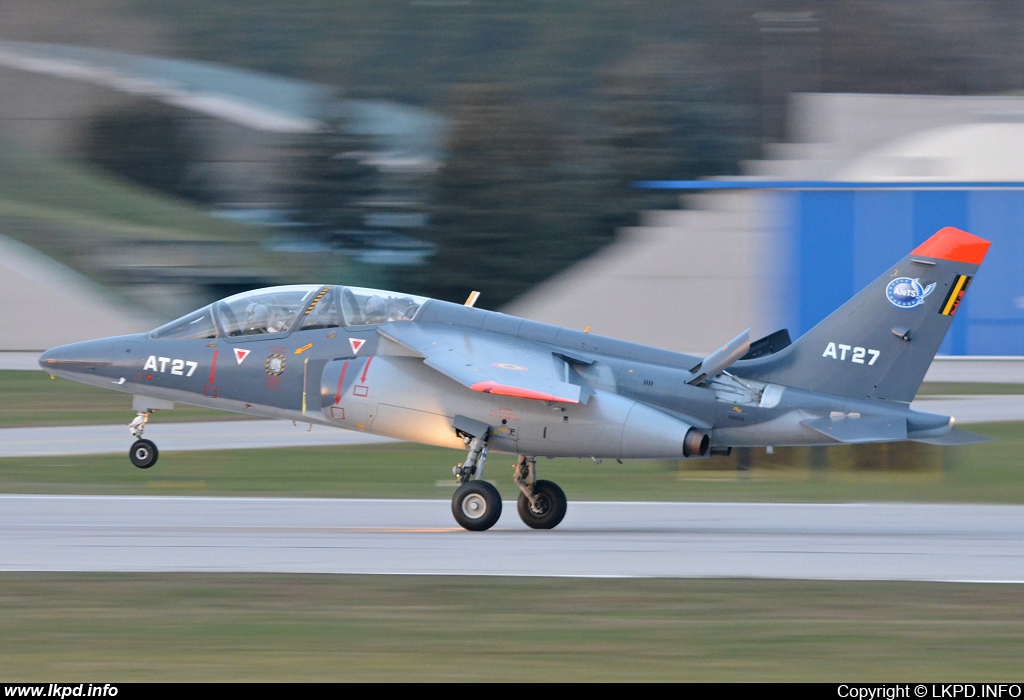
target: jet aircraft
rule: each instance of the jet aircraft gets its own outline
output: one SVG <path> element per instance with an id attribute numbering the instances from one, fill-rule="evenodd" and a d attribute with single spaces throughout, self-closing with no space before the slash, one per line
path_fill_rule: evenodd
<path id="1" fill-rule="evenodd" d="M 728 454 L 733 447 L 827 445 L 909 440 L 944 445 L 967 444 L 981 438 L 954 428 L 952 417 L 911 410 L 909 406 L 989 246 L 988 241 L 952 227 L 940 230 L 794 343 L 784 329 L 752 343 L 747 330 L 706 357 L 678 353 L 474 308 L 475 296 L 462 305 L 408 294 L 336 285 L 304 285 L 264 288 L 225 298 L 147 333 L 82 342 L 54 348 L 41 355 L 40 365 L 53 375 L 134 395 L 130 461 L 143 470 L 157 462 L 157 445 L 142 437 L 150 414 L 179 402 L 258 416 L 320 424 L 468 451 L 465 460 L 453 469 L 458 484 L 451 502 L 454 519 L 467 530 L 487 530 L 499 519 L 502 503 L 497 489 L 482 478 L 489 450 L 517 455 L 513 470 L 520 518 L 533 529 L 554 528 L 566 514 L 567 498 L 557 483 L 537 478 L 536 457 L 705 459 Z"/>

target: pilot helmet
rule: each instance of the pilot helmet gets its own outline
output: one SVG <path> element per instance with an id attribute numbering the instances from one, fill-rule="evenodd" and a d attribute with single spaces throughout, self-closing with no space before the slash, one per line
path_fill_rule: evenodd
<path id="1" fill-rule="evenodd" d="M 364 309 L 364 315 L 366 323 L 378 323 L 384 321 L 386 317 L 387 306 L 383 299 L 377 296 L 371 296 L 366 301 Z"/>
<path id="2" fill-rule="evenodd" d="M 265 327 L 269 317 L 269 310 L 266 305 L 258 302 L 251 302 L 246 309 L 246 323 L 248 327 Z"/>

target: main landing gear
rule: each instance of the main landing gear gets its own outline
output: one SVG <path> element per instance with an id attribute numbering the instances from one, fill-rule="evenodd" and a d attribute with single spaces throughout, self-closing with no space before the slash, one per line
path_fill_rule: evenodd
<path id="1" fill-rule="evenodd" d="M 501 515 L 502 505 L 500 494 L 494 486 L 482 480 L 483 470 L 487 456 L 486 437 L 476 437 L 465 435 L 463 439 L 470 448 L 465 462 L 452 468 L 459 486 L 452 498 L 452 513 L 459 525 L 468 530 L 475 531 L 487 530 L 495 524 Z"/>
<path id="2" fill-rule="evenodd" d="M 459 485 L 452 499 L 452 515 L 461 527 L 472 531 L 483 531 L 492 527 L 499 519 L 502 509 L 501 497 L 496 488 L 488 482 L 482 480 L 483 471 L 487 456 L 486 437 L 462 436 L 469 449 L 467 460 L 452 469 Z M 523 522 L 533 529 L 551 529 L 558 525 L 566 515 L 567 499 L 561 488 L 553 482 L 536 479 L 536 458 L 520 455 L 514 466 L 514 481 L 521 491 L 518 500 L 518 513 Z"/>
<path id="3" fill-rule="evenodd" d="M 536 458 L 520 455 L 514 467 L 515 472 L 514 481 L 521 492 L 518 498 L 518 513 L 523 522 L 533 529 L 552 529 L 560 523 L 566 514 L 567 506 L 567 499 L 561 488 L 554 482 L 536 479 Z"/>
<path id="4" fill-rule="evenodd" d="M 133 465 L 141 469 L 147 469 L 155 464 L 159 455 L 156 445 L 152 441 L 142 438 L 149 415 L 149 411 L 139 412 L 129 425 L 129 429 L 133 437 L 137 438 L 129 450 L 129 458 Z"/>

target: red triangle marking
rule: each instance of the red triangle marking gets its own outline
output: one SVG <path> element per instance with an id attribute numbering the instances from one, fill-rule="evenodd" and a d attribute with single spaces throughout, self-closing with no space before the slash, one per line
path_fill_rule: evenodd
<path id="1" fill-rule="evenodd" d="M 353 354 L 357 354 L 360 348 L 365 344 L 366 340 L 364 339 L 350 338 L 349 341 L 353 351 Z"/>
<path id="2" fill-rule="evenodd" d="M 235 348 L 234 351 L 237 363 L 240 365 L 244 360 L 250 353 L 250 350 L 246 349 Z"/>

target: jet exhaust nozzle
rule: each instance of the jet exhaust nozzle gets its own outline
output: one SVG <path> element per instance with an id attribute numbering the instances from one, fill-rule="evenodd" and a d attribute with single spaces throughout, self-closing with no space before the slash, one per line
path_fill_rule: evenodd
<path id="1" fill-rule="evenodd" d="M 630 401 L 627 407 L 625 398 L 600 392 L 597 399 L 600 403 L 607 405 L 619 402 L 628 412 L 621 431 L 621 458 L 634 458 L 677 459 L 681 457 L 707 457 L 710 450 L 710 440 L 708 435 L 692 423 L 667 414 L 644 404 Z"/>
<path id="2" fill-rule="evenodd" d="M 683 445 L 683 453 L 684 457 L 704 457 L 708 456 L 710 448 L 710 438 L 707 434 L 692 427 L 687 433 Z"/>

